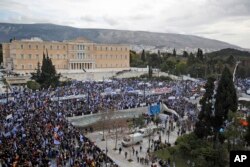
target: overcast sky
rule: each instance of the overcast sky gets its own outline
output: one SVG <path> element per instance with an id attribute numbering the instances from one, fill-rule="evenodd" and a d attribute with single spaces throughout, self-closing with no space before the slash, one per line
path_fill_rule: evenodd
<path id="1" fill-rule="evenodd" d="M 135 30 L 188 34 L 196 35 L 214 39 L 220 40 L 246 48 L 250 48 L 250 0 L 0 0 L 0 22 L 17 23 L 50 23 L 71 26 L 81 28 L 105 28 L 112 29 Z"/>

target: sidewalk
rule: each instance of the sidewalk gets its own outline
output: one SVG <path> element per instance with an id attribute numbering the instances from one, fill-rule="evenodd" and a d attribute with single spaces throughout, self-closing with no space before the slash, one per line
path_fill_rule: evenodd
<path id="1" fill-rule="evenodd" d="M 119 136 L 117 144 L 117 150 L 114 150 L 115 146 L 115 138 L 113 137 L 105 131 L 105 138 L 107 138 L 107 141 L 102 141 L 100 140 L 104 137 L 103 136 L 101 132 L 96 132 L 85 135 L 98 146 L 101 150 L 105 151 L 107 145 L 108 152 L 108 156 L 117 164 L 121 167 L 147 167 L 151 166 L 152 162 L 150 160 L 148 165 L 142 164 L 138 162 L 137 163 L 137 158 L 135 154 L 133 156 L 132 147 L 132 146 L 128 147 L 122 147 L 121 143 L 122 139 L 125 134 L 119 134 Z M 147 150 L 149 146 L 149 137 L 145 137 L 141 145 L 142 146 L 142 150 L 140 153 L 140 145 L 133 145 L 135 151 L 137 150 L 138 152 L 138 156 L 141 157 L 145 158 L 147 153 Z M 169 142 L 173 145 L 176 140 L 178 136 L 177 133 L 178 129 L 177 128 L 172 132 L 170 133 L 169 138 Z M 162 143 L 167 142 L 168 142 L 168 135 L 165 133 L 161 133 L 161 137 Z M 158 140 L 159 138 L 159 134 L 155 134 L 154 136 L 151 136 L 150 140 L 155 139 L 153 140 Z M 122 150 L 121 154 L 120 155 L 118 150 L 121 146 Z M 127 159 L 125 159 L 125 152 L 127 152 Z M 129 163 L 128 159 L 132 159 L 134 161 L 130 162 Z M 151 146 L 152 142 L 150 142 Z"/>

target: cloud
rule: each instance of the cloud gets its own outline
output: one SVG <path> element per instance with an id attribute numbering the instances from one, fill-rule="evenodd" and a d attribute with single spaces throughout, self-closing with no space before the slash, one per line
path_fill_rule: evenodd
<path id="1" fill-rule="evenodd" d="M 158 32 L 164 32 L 190 34 L 213 38 L 246 47 L 250 48 L 250 38 L 249 34 L 250 20 L 250 0 L 163 0 L 90 0 L 35 0 L 0 0 L 0 22 L 25 23 L 37 23 L 42 22 L 79 27 L 80 28 L 102 28 L 119 29 L 136 30 Z"/>

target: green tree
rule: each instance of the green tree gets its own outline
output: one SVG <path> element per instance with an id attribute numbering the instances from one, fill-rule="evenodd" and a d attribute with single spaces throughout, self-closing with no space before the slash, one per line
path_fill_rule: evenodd
<path id="1" fill-rule="evenodd" d="M 32 77 L 30 77 L 40 84 L 42 88 L 47 88 L 51 86 L 53 87 L 57 86 L 59 82 L 60 74 L 57 74 L 54 66 L 51 59 L 48 56 L 48 51 L 46 57 L 44 53 L 43 56 L 43 60 L 41 69 L 40 70 L 40 65 L 38 62 L 38 68 L 36 72 L 37 73 L 32 73 Z"/>
<path id="2" fill-rule="evenodd" d="M 190 53 L 190 54 L 187 61 L 188 66 L 192 65 L 196 63 L 195 57 L 194 57 L 193 53 Z"/>
<path id="3" fill-rule="evenodd" d="M 198 117 L 199 119 L 196 124 L 195 127 L 194 133 L 200 138 L 206 138 L 207 136 L 212 134 L 212 122 L 211 122 L 213 118 L 212 119 L 213 115 L 212 111 L 213 109 L 213 98 L 215 86 L 214 83 L 215 79 L 210 77 L 209 77 L 205 86 L 206 91 L 200 101 L 201 106 L 201 110 Z"/>
<path id="4" fill-rule="evenodd" d="M 140 55 L 139 55 L 134 51 L 130 50 L 130 66 L 133 67 L 145 67 L 144 63 L 141 59 Z"/>
<path id="5" fill-rule="evenodd" d="M 226 63 L 230 65 L 230 66 L 234 66 L 236 62 L 236 58 L 235 60 L 234 56 L 230 55 L 226 60 Z"/>
<path id="6" fill-rule="evenodd" d="M 187 51 L 183 51 L 183 57 L 185 57 L 185 58 L 189 56 Z"/>
<path id="7" fill-rule="evenodd" d="M 142 128 L 145 124 L 145 120 L 143 116 L 144 115 L 140 115 L 138 118 L 134 118 L 134 123 L 136 127 L 138 127 Z"/>
<path id="8" fill-rule="evenodd" d="M 144 63 L 146 61 L 146 57 L 144 49 L 143 50 L 141 54 L 141 59 Z"/>
<path id="9" fill-rule="evenodd" d="M 233 77 L 230 71 L 227 67 L 225 67 L 222 73 L 222 75 L 219 82 L 216 95 L 215 98 L 216 98 L 215 107 L 215 111 L 214 124 L 213 122 L 214 129 L 218 131 L 221 127 L 224 121 L 227 119 L 229 110 L 233 111 L 234 113 L 237 109 L 238 105 L 237 96 L 233 81 Z"/>
<path id="10" fill-rule="evenodd" d="M 152 78 L 153 73 L 152 66 L 149 66 L 148 75 L 149 78 Z"/>
<path id="11" fill-rule="evenodd" d="M 245 138 L 245 140 L 249 146 L 250 144 L 250 116 L 248 116 L 247 119 L 248 124 L 246 133 Z"/>
<path id="12" fill-rule="evenodd" d="M 27 87 L 30 89 L 35 90 L 39 90 L 41 86 L 40 85 L 40 84 L 35 81 L 28 81 L 27 83 Z"/>
<path id="13" fill-rule="evenodd" d="M 161 59 L 159 55 L 155 53 L 151 53 L 153 54 L 148 54 L 147 58 L 148 64 L 148 65 L 153 67 L 154 68 L 160 68 L 160 64 L 162 63 Z"/>
<path id="14" fill-rule="evenodd" d="M 175 58 L 176 54 L 176 49 L 174 47 L 173 51 L 173 55 Z"/>
<path id="15" fill-rule="evenodd" d="M 203 52 L 199 47 L 198 49 L 196 57 L 199 59 L 197 60 L 203 61 L 204 59 Z"/>
<path id="16" fill-rule="evenodd" d="M 187 66 L 185 62 L 178 62 L 180 63 L 176 64 L 176 73 L 177 75 L 186 74 L 187 70 Z"/>
<path id="17" fill-rule="evenodd" d="M 0 44 L 0 65 L 3 61 L 3 57 L 2 44 Z"/>

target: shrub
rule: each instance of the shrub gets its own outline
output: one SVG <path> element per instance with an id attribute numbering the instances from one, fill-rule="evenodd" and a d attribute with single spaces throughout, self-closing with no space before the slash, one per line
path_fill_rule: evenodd
<path id="1" fill-rule="evenodd" d="M 40 89 L 41 85 L 40 87 L 40 84 L 35 81 L 28 81 L 27 84 L 27 86 L 29 89 L 36 90 Z"/>

